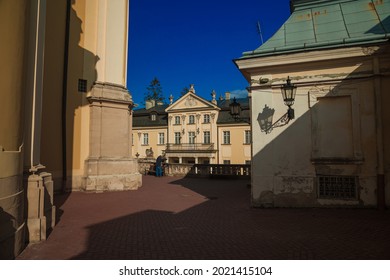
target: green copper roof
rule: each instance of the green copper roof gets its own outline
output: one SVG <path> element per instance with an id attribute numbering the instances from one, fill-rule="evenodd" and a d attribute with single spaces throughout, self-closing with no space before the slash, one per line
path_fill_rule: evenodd
<path id="1" fill-rule="evenodd" d="M 387 41 L 390 37 L 390 0 L 296 0 L 291 3 L 292 14 L 279 30 L 267 41 L 261 46 L 253 51 L 243 53 L 243 58 L 257 56 L 265 56 L 283 53 L 326 48 L 342 47 Z"/>

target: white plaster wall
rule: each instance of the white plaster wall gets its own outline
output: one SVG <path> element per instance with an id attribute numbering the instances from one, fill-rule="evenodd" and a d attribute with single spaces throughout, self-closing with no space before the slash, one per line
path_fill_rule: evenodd
<path id="1" fill-rule="evenodd" d="M 252 92 L 252 115 L 253 151 L 252 169 L 253 201 L 255 205 L 260 203 L 263 206 L 276 206 L 275 195 L 290 193 L 301 193 L 311 196 L 313 192 L 313 181 L 314 171 L 310 161 L 311 154 L 310 121 L 310 117 L 308 111 L 306 88 L 299 88 L 296 97 L 296 101 L 293 107 L 295 111 L 295 118 L 286 125 L 274 128 L 267 133 L 261 130 L 259 119 L 259 114 L 261 114 L 266 106 L 275 110 L 273 118 L 273 124 L 287 112 L 288 107 L 284 105 L 281 93 L 279 88 L 256 90 Z"/>
<path id="2" fill-rule="evenodd" d="M 238 63 L 239 68 L 250 74 L 249 80 L 252 85 L 251 97 L 253 146 L 252 144 L 252 202 L 254 206 L 338 206 L 342 205 L 371 207 L 377 205 L 378 149 L 378 142 L 375 91 L 379 89 L 377 79 L 369 75 L 374 72 L 376 56 L 370 56 L 378 49 L 374 47 L 370 52 L 363 48 L 356 48 L 334 51 L 329 51 L 287 55 L 279 60 L 269 57 L 243 61 Z M 317 189 L 318 185 L 317 179 L 319 175 L 342 176 L 358 176 L 357 193 L 357 199 L 348 200 L 338 199 L 318 199 Z M 276 127 L 267 133 L 261 130 L 258 118 L 266 106 L 275 110 L 273 123 L 288 110 L 283 103 L 280 87 L 284 83 L 288 75 L 298 87 L 296 99 L 294 104 L 295 116 L 287 125 Z M 269 80 L 268 84 L 258 84 L 260 78 Z M 321 127 L 327 125 L 327 132 Z M 344 110 L 339 115 L 337 110 Z"/>

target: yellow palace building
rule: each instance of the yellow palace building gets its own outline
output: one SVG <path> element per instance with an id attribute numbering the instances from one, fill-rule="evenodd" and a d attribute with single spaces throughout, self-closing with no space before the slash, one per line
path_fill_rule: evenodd
<path id="1" fill-rule="evenodd" d="M 216 92 L 212 92 L 212 100 L 208 101 L 197 95 L 193 84 L 187 93 L 174 102 L 171 95 L 169 104 L 156 103 L 152 100 L 147 101 L 145 108 L 134 110 L 133 115 L 133 130 L 132 134 L 133 142 L 133 157 L 142 158 L 155 158 L 159 155 L 164 155 L 168 163 L 177 164 L 250 164 L 251 156 L 251 137 L 249 113 L 249 97 L 230 100 L 230 93 L 226 93 L 224 98 L 216 99 Z M 231 112 L 233 104 L 237 104 L 239 111 L 235 116 Z"/>

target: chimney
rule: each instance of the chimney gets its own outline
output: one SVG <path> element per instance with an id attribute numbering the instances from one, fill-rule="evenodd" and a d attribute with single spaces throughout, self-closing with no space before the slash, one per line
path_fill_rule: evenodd
<path id="1" fill-rule="evenodd" d="M 230 100 L 230 92 L 225 92 L 225 100 Z"/>
<path id="2" fill-rule="evenodd" d="M 155 105 L 155 100 L 146 100 L 145 103 L 145 107 L 147 110 L 154 107 Z"/>

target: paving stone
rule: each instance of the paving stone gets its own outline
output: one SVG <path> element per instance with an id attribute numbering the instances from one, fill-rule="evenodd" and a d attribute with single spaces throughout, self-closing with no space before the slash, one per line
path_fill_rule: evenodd
<path id="1" fill-rule="evenodd" d="M 250 207 L 250 191 L 247 187 L 248 182 L 239 180 L 218 180 L 190 178 L 143 176 L 143 185 L 139 190 L 103 193 L 88 193 L 74 192 L 69 194 L 56 196 L 55 201 L 58 211 L 58 223 L 45 242 L 32 245 L 25 249 L 18 259 L 184 259 L 390 259 L 390 212 L 371 209 L 317 209 L 313 208 L 297 209 L 280 208 L 272 209 L 259 209 Z"/>

